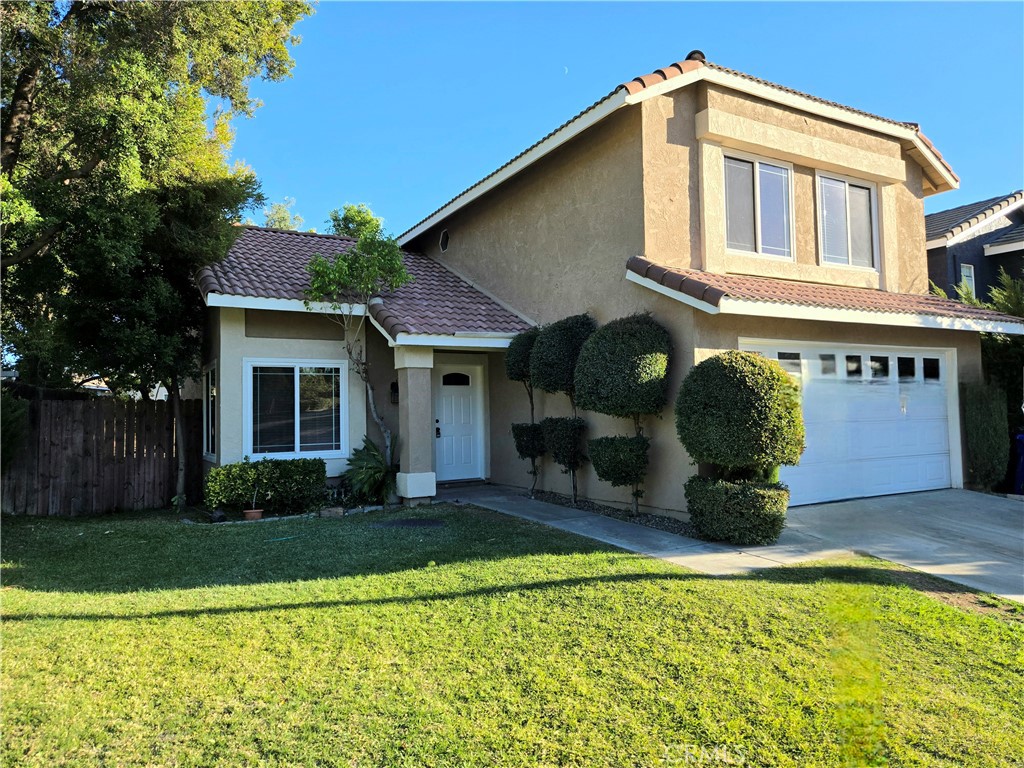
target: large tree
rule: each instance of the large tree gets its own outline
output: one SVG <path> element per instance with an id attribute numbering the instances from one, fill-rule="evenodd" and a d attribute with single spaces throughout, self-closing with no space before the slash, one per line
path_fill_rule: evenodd
<path id="1" fill-rule="evenodd" d="M 180 409 L 180 382 L 198 371 L 204 313 L 193 279 L 198 268 L 224 257 L 238 230 L 232 225 L 249 206 L 262 201 L 254 174 L 246 168 L 228 166 L 232 117 L 251 115 L 259 103 L 249 95 L 248 84 L 255 76 L 277 81 L 290 73 L 293 24 L 310 12 L 307 4 L 291 2 L 146 2 L 4 3 L 0 8 L 3 65 L 0 77 L 0 190 L 4 198 L 2 233 L 5 338 L 23 370 L 58 380 L 75 371 L 101 374 L 116 388 L 146 392 L 159 382 L 167 385 L 174 408 Z M 178 496 L 184 492 L 184 450 L 179 463 Z"/>

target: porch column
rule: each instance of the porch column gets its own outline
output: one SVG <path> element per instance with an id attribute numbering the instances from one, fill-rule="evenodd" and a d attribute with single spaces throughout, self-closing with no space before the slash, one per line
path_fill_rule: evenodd
<path id="1" fill-rule="evenodd" d="M 395 363 L 399 387 L 399 445 L 400 471 L 397 475 L 397 494 L 408 503 L 417 504 L 428 500 L 436 494 L 436 478 L 434 470 L 434 433 L 432 383 L 433 348 L 397 346 L 395 350 Z"/>

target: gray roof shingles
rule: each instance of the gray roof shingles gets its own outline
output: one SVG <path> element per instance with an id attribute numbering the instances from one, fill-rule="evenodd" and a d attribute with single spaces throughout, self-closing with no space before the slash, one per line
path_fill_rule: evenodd
<path id="1" fill-rule="evenodd" d="M 1016 225 L 999 231 L 998 237 L 988 242 L 987 245 L 1005 245 L 1024 241 L 1024 222 Z"/>
<path id="2" fill-rule="evenodd" d="M 529 324 L 433 260 L 421 254 L 403 251 L 406 267 L 414 280 L 398 290 L 381 294 L 381 302 L 371 302 L 371 314 L 393 338 L 397 333 L 443 335 L 470 334 L 511 334 L 527 329 Z M 196 279 L 204 298 L 212 293 L 247 297 L 303 300 L 308 283 L 307 265 L 314 255 L 331 256 L 354 245 L 353 239 L 336 236 L 246 226 L 222 261 L 202 269 Z"/>
<path id="3" fill-rule="evenodd" d="M 926 234 L 926 240 L 932 240 L 943 236 L 957 234 L 954 230 L 963 229 L 982 220 L 1024 197 L 1024 191 L 1019 190 L 1006 195 L 1002 195 L 930 214 L 925 216 Z"/>

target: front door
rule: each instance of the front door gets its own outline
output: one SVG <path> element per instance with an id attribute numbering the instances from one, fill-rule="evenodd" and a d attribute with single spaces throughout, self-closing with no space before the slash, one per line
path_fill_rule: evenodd
<path id="1" fill-rule="evenodd" d="M 435 447 L 435 471 L 437 482 L 483 478 L 483 464 L 482 370 L 476 366 L 435 365 L 433 372 Z"/>

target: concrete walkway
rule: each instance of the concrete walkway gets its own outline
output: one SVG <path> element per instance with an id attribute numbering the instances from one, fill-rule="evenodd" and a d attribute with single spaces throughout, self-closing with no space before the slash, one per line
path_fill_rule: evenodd
<path id="1" fill-rule="evenodd" d="M 706 542 L 591 513 L 526 498 L 521 490 L 495 485 L 475 485 L 440 490 L 438 501 L 469 503 L 588 537 L 633 552 L 654 557 L 710 575 L 734 575 L 787 564 L 847 556 L 855 552 L 866 553 L 974 588 L 1024 603 L 1024 502 L 959 490 L 936 491 L 791 508 L 783 534 L 775 545 L 743 548 Z"/>
<path id="2" fill-rule="evenodd" d="M 437 501 L 468 503 L 584 536 L 633 552 L 657 558 L 701 572 L 713 575 L 743 574 L 759 569 L 804 561 L 823 559 L 852 554 L 849 550 L 832 546 L 824 546 L 820 539 L 784 532 L 778 544 L 765 547 L 739 548 L 728 545 L 711 543 L 588 512 L 526 498 L 521 490 L 497 485 L 474 485 L 439 490 Z"/>

